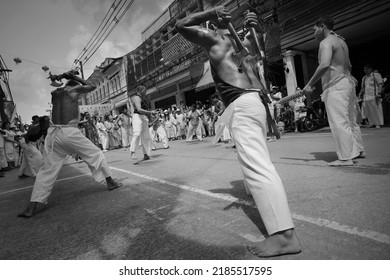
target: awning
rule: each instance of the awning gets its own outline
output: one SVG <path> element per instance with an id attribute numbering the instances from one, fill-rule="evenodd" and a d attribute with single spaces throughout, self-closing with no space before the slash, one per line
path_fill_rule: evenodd
<path id="1" fill-rule="evenodd" d="M 203 74 L 201 78 L 198 82 L 195 88 L 195 91 L 200 91 L 210 87 L 214 86 L 214 81 L 211 74 L 210 64 L 209 61 L 205 61 L 207 62 L 204 62 L 203 70 Z"/>

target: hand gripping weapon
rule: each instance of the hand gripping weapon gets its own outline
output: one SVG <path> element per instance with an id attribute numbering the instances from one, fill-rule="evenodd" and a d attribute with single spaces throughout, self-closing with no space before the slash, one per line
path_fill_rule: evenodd
<path id="1" fill-rule="evenodd" d="M 228 29 L 235 43 L 233 46 L 235 53 L 232 54 L 232 59 L 234 63 L 237 67 L 239 72 L 243 72 L 241 66 L 245 57 L 249 54 L 248 50 L 247 49 L 243 44 L 238 35 L 232 23 L 229 21 L 230 22 L 226 23 Z M 216 9 L 215 10 L 219 22 L 223 22 L 223 20 L 219 15 Z"/>
<path id="2" fill-rule="evenodd" d="M 237 67 L 239 72 L 243 72 L 241 66 L 245 57 L 249 54 L 248 50 L 247 49 L 243 44 L 231 22 L 227 23 L 227 27 L 234 40 L 236 44 L 232 46 L 235 48 L 235 53 L 232 54 L 232 59 L 235 64 Z"/>
<path id="3" fill-rule="evenodd" d="M 61 81 L 64 77 L 63 78 L 64 74 L 80 75 L 78 74 L 80 73 L 76 70 L 71 70 L 71 71 L 64 73 L 60 75 L 53 75 L 50 71 L 49 74 L 48 80 L 49 78 L 51 81 L 50 85 L 54 87 L 59 87 L 63 85 L 62 81 Z"/>

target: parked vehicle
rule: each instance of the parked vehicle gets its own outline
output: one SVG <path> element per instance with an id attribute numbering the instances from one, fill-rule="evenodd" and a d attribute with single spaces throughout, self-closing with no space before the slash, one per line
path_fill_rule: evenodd
<path id="1" fill-rule="evenodd" d="M 303 125 L 303 129 L 307 130 L 308 131 L 313 131 L 319 129 L 328 125 L 328 121 L 327 120 L 325 107 L 324 103 L 319 99 L 313 101 L 310 105 L 306 107 L 306 115 L 301 121 Z"/>

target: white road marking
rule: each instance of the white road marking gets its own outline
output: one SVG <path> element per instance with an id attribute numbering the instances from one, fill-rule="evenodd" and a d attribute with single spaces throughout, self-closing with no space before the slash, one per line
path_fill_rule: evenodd
<path id="1" fill-rule="evenodd" d="M 340 224 L 334 221 L 319 218 L 315 218 L 298 214 L 292 213 L 292 217 L 297 220 L 313 224 L 318 226 L 323 227 L 329 228 L 337 231 L 354 235 L 373 240 L 382 243 L 386 244 L 390 244 L 390 236 L 385 234 L 379 233 L 374 231 L 359 229 L 360 228 Z M 111 166 L 111 169 L 138 177 L 175 187 L 185 190 L 226 201 L 235 203 L 256 208 L 255 203 L 233 197 L 229 195 L 220 194 L 214 193 L 204 190 L 199 189 L 185 185 L 171 182 L 162 179 L 156 178 L 122 169 Z M 242 235 L 245 238 L 249 240 L 254 238 L 249 239 Z"/>
<path id="2" fill-rule="evenodd" d="M 0 195 L 16 192 L 23 190 L 32 188 L 34 186 L 33 185 L 29 186 L 20 188 L 7 191 L 3 192 L 0 193 Z M 80 177 L 89 175 L 91 174 L 80 174 L 82 175 L 71 176 L 73 177 L 68 177 L 57 180 L 55 181 L 58 182 L 69 180 Z"/>

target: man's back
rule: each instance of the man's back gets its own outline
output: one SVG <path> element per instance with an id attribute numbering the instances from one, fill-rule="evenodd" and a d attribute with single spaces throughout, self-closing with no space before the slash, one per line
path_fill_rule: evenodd
<path id="1" fill-rule="evenodd" d="M 335 77 L 344 74 L 350 74 L 351 69 L 351 65 L 349 57 L 349 52 L 348 47 L 345 41 L 336 34 L 331 33 L 328 37 L 321 42 L 320 49 L 320 57 L 322 52 L 325 47 L 331 49 L 331 56 L 330 67 L 329 71 L 322 76 L 323 85 L 328 83 Z"/>

